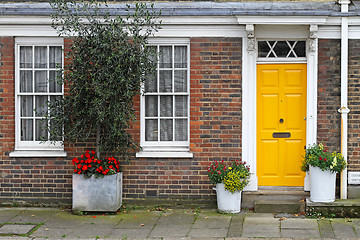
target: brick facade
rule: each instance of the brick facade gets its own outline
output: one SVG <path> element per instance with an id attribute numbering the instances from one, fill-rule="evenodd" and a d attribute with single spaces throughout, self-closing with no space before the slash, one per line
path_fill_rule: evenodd
<path id="1" fill-rule="evenodd" d="M 124 199 L 153 199 L 157 198 L 182 199 L 214 199 L 214 193 L 207 177 L 207 168 L 211 161 L 241 157 L 242 92 L 242 38 L 191 38 L 190 43 L 190 150 L 195 156 L 189 159 L 157 158 L 133 158 L 130 163 L 123 163 L 124 177 Z M 72 195 L 71 177 L 73 170 L 71 159 L 89 149 L 94 149 L 94 141 L 65 146 L 68 158 L 10 158 L 9 154 L 15 148 L 15 118 L 14 37 L 1 37 L 0 42 L 1 63 L 0 69 L 0 196 L 3 202 L 17 201 L 47 203 L 70 203 Z M 340 151 L 340 115 L 337 111 L 340 105 L 340 40 L 319 39 L 318 90 L 318 140 L 331 150 Z M 349 40 L 349 107 L 351 111 L 349 115 L 349 170 L 359 170 L 360 165 L 359 126 L 358 92 L 360 75 L 358 71 L 360 40 Z M 136 140 L 140 141 L 140 123 L 138 120 L 130 131 Z M 140 97 L 135 98 L 135 107 L 139 120 L 140 108 Z M 64 39 L 65 53 L 69 48 L 72 40 Z"/>
<path id="2" fill-rule="evenodd" d="M 341 65 L 340 60 L 341 53 L 340 46 L 340 40 L 326 39 L 319 39 L 318 46 L 319 44 L 318 69 L 318 116 L 317 141 L 323 143 L 325 147 L 332 151 L 340 151 L 340 136 L 341 132 L 340 127 L 340 121 L 341 117 L 338 111 L 341 105 L 340 100 L 341 91 L 340 86 L 341 83 L 340 70 Z"/>
<path id="3" fill-rule="evenodd" d="M 348 115 L 348 161 L 349 165 L 348 170 L 352 171 L 353 170 L 360 171 L 360 144 L 359 140 L 360 128 L 360 92 L 359 94 L 360 86 L 360 72 L 359 68 L 360 60 L 360 40 L 349 40 L 349 60 L 348 64 L 349 68 L 348 83 L 348 105 L 350 112 Z"/>
<path id="4" fill-rule="evenodd" d="M 193 159 L 134 159 L 124 167 L 124 198 L 140 198 L 153 197 L 182 199 L 199 198 L 207 198 L 214 193 L 207 177 L 207 168 L 211 161 L 241 156 L 241 60 L 242 42 L 240 38 L 192 38 L 190 46 L 190 150 L 194 155 Z M 139 138 L 139 121 L 134 127 L 135 138 Z"/>
<path id="5" fill-rule="evenodd" d="M 207 167 L 211 161 L 241 156 L 241 50 L 242 43 L 241 38 L 195 38 L 191 40 L 190 92 L 190 150 L 194 153 L 194 157 L 190 159 L 134 159 L 129 163 L 124 163 L 124 199 L 161 197 L 162 198 L 189 199 L 193 198 L 202 199 L 214 198 L 214 193 L 207 177 Z M 66 145 L 65 149 L 68 154 L 68 158 L 10 158 L 9 153 L 14 150 L 15 143 L 15 130 L 14 115 L 15 111 L 14 50 L 14 37 L 5 37 L 1 39 L 2 66 L 0 68 L 0 147 L 1 153 L 0 163 L 2 167 L 0 182 L 0 196 L 4 202 L 17 201 L 47 203 L 71 203 L 71 183 L 72 167 L 71 160 L 74 156 L 78 156 L 87 149 L 93 149 L 94 142 Z M 140 126 L 138 120 L 131 131 L 135 139 L 140 140 Z M 140 111 L 139 96 L 135 100 L 138 116 Z M 70 39 L 65 39 L 64 46 L 66 51 L 71 43 Z"/>

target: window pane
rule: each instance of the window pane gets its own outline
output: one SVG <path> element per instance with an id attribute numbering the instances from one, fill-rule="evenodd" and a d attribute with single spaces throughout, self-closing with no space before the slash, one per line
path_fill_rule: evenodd
<path id="1" fill-rule="evenodd" d="M 306 57 L 306 46 L 305 41 L 301 41 L 297 42 L 297 43 L 294 48 L 294 50 L 297 55 L 297 57 Z"/>
<path id="2" fill-rule="evenodd" d="M 35 123 L 35 132 L 36 136 L 35 139 L 37 141 L 43 141 L 48 139 L 47 125 L 45 121 L 38 119 L 37 119 Z"/>
<path id="3" fill-rule="evenodd" d="M 172 72 L 173 71 L 169 70 L 161 71 L 160 72 L 160 82 L 159 89 L 160 87 L 160 92 L 172 92 Z"/>
<path id="4" fill-rule="evenodd" d="M 59 71 L 49 71 L 49 92 L 56 93 L 61 93 L 62 91 L 62 85 L 57 83 L 61 80 L 61 72 Z"/>
<path id="5" fill-rule="evenodd" d="M 178 117 L 186 117 L 187 115 L 187 104 L 188 106 L 187 100 L 187 96 L 175 96 L 175 116 Z"/>
<path id="6" fill-rule="evenodd" d="M 172 117 L 173 115 L 173 96 L 160 96 L 160 116 L 163 117 Z"/>
<path id="7" fill-rule="evenodd" d="M 158 120 L 146 120 L 145 123 L 145 140 L 148 141 L 157 141 L 158 139 Z"/>
<path id="8" fill-rule="evenodd" d="M 157 76 L 155 75 L 149 75 L 146 80 L 145 83 L 145 92 L 157 92 Z"/>
<path id="9" fill-rule="evenodd" d="M 160 141 L 172 141 L 173 139 L 173 120 L 171 119 L 161 119 L 160 122 Z"/>
<path id="10" fill-rule="evenodd" d="M 34 112 L 33 109 L 34 109 L 33 104 L 33 96 L 21 96 L 20 100 L 21 102 L 21 117 L 32 117 Z"/>
<path id="11" fill-rule="evenodd" d="M 36 105 L 35 112 L 35 116 L 40 117 L 42 117 L 46 115 L 47 113 L 47 103 L 48 99 L 47 96 L 35 96 L 35 107 Z"/>
<path id="12" fill-rule="evenodd" d="M 62 48 L 58 46 L 57 47 L 53 46 L 49 47 L 49 67 L 52 68 L 61 68 L 62 66 Z"/>
<path id="13" fill-rule="evenodd" d="M 33 72 L 30 70 L 21 70 L 20 73 L 20 92 L 33 92 Z"/>
<path id="14" fill-rule="evenodd" d="M 54 101 L 58 101 L 64 96 L 61 95 L 57 95 L 59 96 L 50 96 L 50 103 L 52 104 L 56 102 Z M 50 115 L 52 114 L 50 113 L 49 113 Z"/>
<path id="15" fill-rule="evenodd" d="M 270 50 L 270 49 L 267 42 L 265 41 L 259 41 L 258 44 L 258 56 L 261 57 L 266 57 L 268 53 Z"/>
<path id="16" fill-rule="evenodd" d="M 32 64 L 33 61 L 32 48 L 31 46 L 21 46 L 20 49 L 20 68 L 31 68 L 33 67 Z"/>
<path id="17" fill-rule="evenodd" d="M 175 49 L 174 62 L 174 67 L 177 68 L 186 68 L 187 66 L 187 47 L 185 46 L 177 46 L 173 49 Z"/>
<path id="18" fill-rule="evenodd" d="M 47 47 L 35 47 L 35 68 L 47 68 Z"/>
<path id="19" fill-rule="evenodd" d="M 31 119 L 22 119 L 21 122 L 21 140 L 24 141 L 33 141 L 33 120 Z"/>
<path id="20" fill-rule="evenodd" d="M 175 71 L 174 72 L 174 83 L 175 81 L 174 90 L 176 92 L 187 92 L 187 71 L 185 70 L 177 70 Z"/>
<path id="21" fill-rule="evenodd" d="M 47 92 L 47 71 L 35 71 L 35 92 Z"/>
<path id="22" fill-rule="evenodd" d="M 158 96 L 146 96 L 145 99 L 145 116 L 148 117 L 157 117 L 158 115 Z"/>
<path id="23" fill-rule="evenodd" d="M 160 47 L 159 66 L 161 68 L 171 68 L 172 66 L 172 47 L 170 46 L 162 46 L 164 47 Z"/>
<path id="24" fill-rule="evenodd" d="M 178 141 L 187 141 L 188 136 L 187 135 L 187 119 L 176 119 L 175 122 L 175 140 Z"/>
<path id="25" fill-rule="evenodd" d="M 277 57 L 286 57 L 290 50 L 290 49 L 286 41 L 278 41 L 274 48 L 275 54 L 276 52 Z"/>

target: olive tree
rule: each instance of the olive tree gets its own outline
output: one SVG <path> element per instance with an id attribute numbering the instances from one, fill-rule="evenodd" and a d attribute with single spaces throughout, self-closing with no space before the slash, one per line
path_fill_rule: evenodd
<path id="1" fill-rule="evenodd" d="M 155 73 L 156 65 L 155 66 L 156 53 L 152 47 L 148 46 L 148 40 L 160 27 L 159 14 L 152 4 L 138 3 L 126 6 L 121 15 L 117 15 L 115 9 L 111 7 L 104 1 L 83 1 L 54 0 L 51 4 L 54 12 L 52 16 L 52 25 L 58 32 L 60 36 L 71 37 L 72 41 L 69 51 L 65 55 L 65 65 L 58 79 L 59 83 L 65 85 L 65 92 L 63 97 L 49 103 L 49 113 L 46 117 L 46 121 L 50 123 L 48 129 L 52 141 L 60 140 L 72 142 L 85 141 L 96 136 L 97 152 L 109 152 L 126 156 L 132 150 L 138 149 L 138 143 L 134 141 L 128 131 L 136 117 L 134 107 L 134 96 L 140 94 L 141 85 L 145 78 Z"/>

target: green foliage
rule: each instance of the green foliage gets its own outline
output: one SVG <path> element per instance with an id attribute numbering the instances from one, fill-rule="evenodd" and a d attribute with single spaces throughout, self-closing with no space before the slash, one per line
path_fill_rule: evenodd
<path id="1" fill-rule="evenodd" d="M 60 36 L 72 36 L 74 40 L 66 57 L 62 78 L 58 80 L 65 85 L 65 93 L 63 98 L 49 104 L 51 114 L 45 118 L 51 125 L 49 131 L 52 140 L 60 140 L 74 142 L 79 141 L 85 141 L 96 134 L 99 151 L 111 152 L 127 156 L 130 150 L 137 150 L 139 146 L 132 138 L 128 131 L 136 117 L 132 99 L 140 93 L 140 87 L 145 78 L 151 74 L 155 74 L 156 64 L 154 60 L 156 56 L 155 50 L 147 45 L 148 39 L 159 29 L 158 14 L 152 6 L 144 3 L 138 3 L 132 6 L 128 5 L 126 10 L 129 14 L 125 17 L 112 16 L 106 1 L 83 1 L 54 0 L 51 5 L 55 12 L 52 18 L 54 28 L 58 31 Z"/>
<path id="2" fill-rule="evenodd" d="M 208 168 L 208 176 L 212 184 L 224 183 L 226 189 L 232 193 L 243 190 L 244 187 L 248 185 L 249 181 L 250 174 L 250 170 L 246 163 L 241 160 L 237 159 L 233 159 L 228 164 L 223 161 L 220 162 L 216 161 L 211 164 Z"/>
<path id="3" fill-rule="evenodd" d="M 302 163 L 301 170 L 305 172 L 309 171 L 309 166 L 318 167 L 323 171 L 329 170 L 330 171 L 339 173 L 346 168 L 346 163 L 341 153 L 333 152 L 329 152 L 322 147 L 324 146 L 320 143 L 321 144 L 315 144 L 306 149 L 306 153 L 303 159 Z"/>

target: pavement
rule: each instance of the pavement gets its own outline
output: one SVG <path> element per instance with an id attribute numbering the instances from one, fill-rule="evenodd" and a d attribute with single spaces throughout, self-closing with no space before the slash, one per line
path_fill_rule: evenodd
<path id="1" fill-rule="evenodd" d="M 293 215 L 277 216 L 273 214 L 245 212 L 237 214 L 220 214 L 214 209 L 165 209 L 157 208 L 153 210 L 142 209 L 138 210 L 130 210 L 113 214 L 100 214 L 74 215 L 70 210 L 51 208 L 0 208 L 0 240 L 7 239 L 88 239 L 120 239 L 124 240 L 131 239 L 238 239 L 264 238 L 300 239 L 317 239 L 321 238 L 332 239 L 360 239 L 360 219 L 347 219 L 341 218 L 325 219 L 316 219 L 296 217 Z"/>

